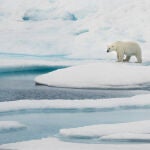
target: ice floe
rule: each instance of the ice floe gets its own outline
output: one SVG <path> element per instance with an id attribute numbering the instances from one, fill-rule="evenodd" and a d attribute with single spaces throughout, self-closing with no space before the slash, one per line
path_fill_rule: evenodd
<path id="1" fill-rule="evenodd" d="M 123 123 L 107 124 L 103 124 L 88 126 L 76 128 L 66 129 L 61 129 L 60 132 L 61 135 L 64 136 L 75 138 L 80 138 L 84 137 L 89 138 L 98 138 L 101 140 L 137 140 L 141 141 L 146 140 L 150 140 L 150 120 L 144 120 L 146 121 L 142 121 Z"/>
<path id="2" fill-rule="evenodd" d="M 131 133 L 119 133 L 115 134 L 103 136 L 99 139 L 104 140 L 108 141 L 106 140 L 111 141 L 109 140 L 118 141 L 126 141 L 141 142 L 150 142 L 150 134 L 149 133 L 147 134 Z"/>
<path id="3" fill-rule="evenodd" d="M 146 108 L 150 108 L 150 94 L 145 94 L 147 95 L 142 95 L 134 96 L 130 98 L 121 98 L 103 99 L 95 99 L 91 100 L 87 99 L 83 100 L 43 100 L 23 100 L 13 101 L 1 102 L 0 105 L 0 112 L 7 112 L 23 110 L 27 110 L 34 109 L 32 110 L 41 109 L 56 109 L 71 110 L 71 109 L 79 111 L 90 110 L 96 111 L 100 110 L 102 110 L 100 111 L 112 109 L 110 110 L 129 109 Z"/>
<path id="4" fill-rule="evenodd" d="M 9 144 L 1 145 L 0 148 L 3 149 L 11 149 L 28 150 L 34 150 L 32 149 L 41 150 L 47 150 L 51 149 L 56 150 L 82 150 L 101 150 L 99 149 L 106 150 L 139 150 L 143 149 L 145 150 L 149 150 L 150 148 L 150 144 L 116 144 L 90 144 L 76 143 L 72 143 L 61 141 L 55 138 L 46 138 L 44 139 L 34 140 L 21 142 Z"/>
<path id="5" fill-rule="evenodd" d="M 35 78 L 35 82 L 41 84 L 51 86 L 62 87 L 83 88 L 104 88 L 108 87 L 117 88 L 124 88 L 137 87 L 141 85 L 139 84 L 147 84 L 150 82 L 150 78 L 149 76 L 150 72 L 150 68 L 145 66 L 137 65 L 131 65 L 119 63 L 109 63 L 102 62 L 98 63 L 93 63 L 76 66 L 75 66 L 68 68 L 58 70 L 47 74 L 41 75 Z"/>
<path id="6" fill-rule="evenodd" d="M 25 128 L 25 125 L 22 124 L 16 121 L 0 121 L 0 132 L 10 131 L 13 130 L 17 130 Z"/>

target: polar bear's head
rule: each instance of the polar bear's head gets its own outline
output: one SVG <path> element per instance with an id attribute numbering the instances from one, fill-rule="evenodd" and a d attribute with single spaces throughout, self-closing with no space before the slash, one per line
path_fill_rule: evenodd
<path id="1" fill-rule="evenodd" d="M 109 52 L 116 51 L 118 46 L 120 42 L 120 41 L 116 42 L 115 42 L 111 44 L 107 47 L 107 52 Z"/>

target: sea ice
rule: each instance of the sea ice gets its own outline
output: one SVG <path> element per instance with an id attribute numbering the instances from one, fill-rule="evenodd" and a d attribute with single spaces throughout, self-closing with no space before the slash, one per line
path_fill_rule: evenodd
<path id="1" fill-rule="evenodd" d="M 123 139 L 143 140 L 143 139 L 147 140 L 149 139 L 150 141 L 150 136 L 149 132 L 150 128 L 150 120 L 144 120 L 146 121 L 142 121 L 123 123 L 107 124 L 103 124 L 88 126 L 76 128 L 66 129 L 62 129 L 60 130 L 60 134 L 63 136 L 78 138 L 86 137 L 91 138 L 114 139 L 112 140 L 118 139 L 122 140 Z"/>
<path id="2" fill-rule="evenodd" d="M 150 68 L 145 66 L 131 64 L 115 63 L 109 63 L 102 62 L 98 63 L 93 63 L 76 66 L 75 66 L 68 68 L 62 69 L 42 75 L 39 76 L 35 78 L 35 83 L 51 86 L 61 87 L 82 88 L 109 88 L 107 87 L 116 88 L 124 88 L 137 87 L 142 85 L 140 84 L 147 84 L 150 82 L 150 78 L 149 76 L 150 72 Z"/>
<path id="3" fill-rule="evenodd" d="M 22 124 L 18 122 L 14 121 L 0 121 L 0 132 L 2 132 L 7 131 L 21 129 L 26 127 Z"/>
<path id="4" fill-rule="evenodd" d="M 149 60 L 150 54 L 149 50 L 150 44 L 150 40 L 149 36 L 150 26 L 149 27 L 150 22 L 149 18 L 150 10 L 148 6 L 150 5 L 150 1 L 146 0 L 140 1 L 142 0 L 121 0 L 123 1 L 116 0 L 112 2 L 112 0 L 90 0 L 79 0 L 73 1 L 63 0 L 36 0 L 36 2 L 33 0 L 12 0 L 14 1 L 6 0 L 0 0 L 1 3 L 0 8 L 0 52 L 11 53 L 31 54 L 35 55 L 39 54 L 42 55 L 65 54 L 68 58 L 89 59 L 93 58 L 100 59 L 111 59 L 117 57 L 112 54 L 106 54 L 106 48 L 108 43 L 118 40 L 131 40 L 139 42 L 142 48 L 143 55 L 144 61 Z M 81 34 L 75 31 L 81 31 L 86 29 L 87 32 Z M 135 18 L 135 14 L 137 15 Z"/>
<path id="5" fill-rule="evenodd" d="M 32 149 L 41 150 L 47 150 L 51 149 L 56 150 L 82 150 L 101 150 L 99 149 L 106 150 L 142 150 L 140 149 L 149 150 L 150 148 L 150 144 L 129 144 L 131 145 L 123 144 L 90 144 L 76 143 L 72 143 L 61 141 L 55 138 L 47 138 L 43 139 L 35 140 L 21 142 L 9 144 L 1 145 L 0 148 L 3 149 L 11 149 L 28 150 L 34 150 Z"/>
<path id="6" fill-rule="evenodd" d="M 146 142 L 150 141 L 150 134 L 146 134 L 132 133 L 119 133 L 110 135 L 103 136 L 99 139 L 107 141 L 108 139 L 108 141 L 111 140 L 115 141 L 113 140 L 118 141 L 116 140 L 124 141 L 128 141 L 126 140 L 130 141 L 131 139 L 131 141 L 140 142 L 141 141 L 142 142 L 146 141 Z"/>
<path id="7" fill-rule="evenodd" d="M 34 109 L 32 110 L 41 109 L 60 109 L 67 110 L 71 109 L 82 110 L 91 109 L 96 111 L 98 109 L 107 110 L 112 109 L 116 110 L 121 109 L 126 109 L 130 108 L 134 109 L 141 108 L 149 108 L 150 106 L 150 94 L 145 94 L 147 95 L 139 95 L 128 98 L 121 98 L 103 99 L 96 99 L 72 100 L 21 100 L 13 101 L 1 102 L 0 105 L 0 112 L 6 112 L 23 110 L 27 110 Z"/>

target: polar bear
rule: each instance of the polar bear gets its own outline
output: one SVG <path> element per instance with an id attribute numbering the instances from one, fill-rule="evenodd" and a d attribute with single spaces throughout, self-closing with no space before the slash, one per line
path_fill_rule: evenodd
<path id="1" fill-rule="evenodd" d="M 131 56 L 135 56 L 137 59 L 137 63 L 142 63 L 142 54 L 140 46 L 136 43 L 134 42 L 130 42 L 118 41 L 113 43 L 107 47 L 107 52 L 109 52 L 116 51 L 117 53 L 117 58 L 118 62 L 129 62 L 129 61 L 131 57 Z M 126 56 L 125 60 L 124 57 L 124 56 Z"/>

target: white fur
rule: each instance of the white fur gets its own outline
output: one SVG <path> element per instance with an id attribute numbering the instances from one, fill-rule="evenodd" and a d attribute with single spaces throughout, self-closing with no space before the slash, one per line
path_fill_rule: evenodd
<path id="1" fill-rule="evenodd" d="M 108 46 L 107 51 L 107 52 L 116 51 L 117 53 L 117 58 L 118 62 L 121 62 L 125 61 L 129 62 L 129 61 L 131 57 L 131 56 L 135 56 L 137 58 L 137 62 L 140 63 L 142 63 L 142 55 L 140 46 L 137 43 L 133 42 L 129 42 L 117 41 L 119 42 L 115 42 Z M 125 60 L 124 57 L 124 56 L 126 56 Z"/>

